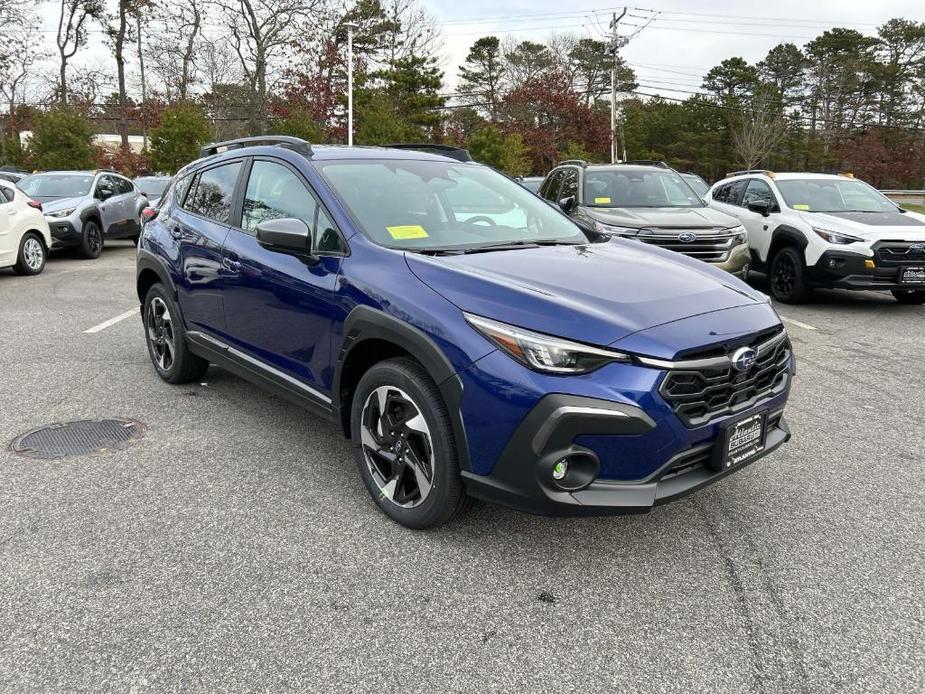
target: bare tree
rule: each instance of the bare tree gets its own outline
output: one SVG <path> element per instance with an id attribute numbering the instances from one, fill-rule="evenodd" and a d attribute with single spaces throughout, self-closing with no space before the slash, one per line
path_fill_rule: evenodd
<path id="1" fill-rule="evenodd" d="M 34 18 L 30 16 L 25 0 L 0 0 L 0 90 L 7 104 L 10 118 L 8 125 L 11 126 L 18 96 L 22 95 L 36 60 L 44 57 L 28 40 L 34 26 Z"/>
<path id="2" fill-rule="evenodd" d="M 785 135 L 787 131 L 787 123 L 781 114 L 779 104 L 770 97 L 758 96 L 740 112 L 732 117 L 731 134 L 734 149 L 740 161 L 746 169 L 756 168 L 775 147 Z"/>
<path id="3" fill-rule="evenodd" d="M 67 63 L 87 41 L 87 24 L 91 21 L 102 17 L 104 10 L 103 0 L 60 0 L 60 8 L 59 19 L 56 36 L 56 43 L 59 55 L 59 65 L 58 98 L 61 104 L 67 104 L 68 100 L 67 71 Z"/>
<path id="4" fill-rule="evenodd" d="M 254 132 L 262 132 L 265 126 L 268 100 L 268 85 L 279 60 L 298 35 L 301 25 L 317 4 L 318 0 L 212 0 L 219 9 L 225 28 L 229 31 L 231 45 L 237 57 L 247 83 L 249 94 L 248 120 L 250 129 Z"/>
<path id="5" fill-rule="evenodd" d="M 166 24 L 151 36 L 146 53 L 151 71 L 163 90 L 168 102 L 183 101 L 190 97 L 192 88 L 198 82 L 200 63 L 208 58 L 202 52 L 209 52 L 209 45 L 203 45 L 202 34 L 204 15 L 200 0 L 176 0 L 160 7 L 160 11 L 170 14 Z M 228 57 L 235 59 L 233 55 Z"/>

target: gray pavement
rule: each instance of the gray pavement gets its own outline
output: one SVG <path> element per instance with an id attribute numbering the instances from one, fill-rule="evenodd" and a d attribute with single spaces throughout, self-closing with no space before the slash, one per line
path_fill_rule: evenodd
<path id="1" fill-rule="evenodd" d="M 433 532 L 413 533 L 390 522 L 374 508 L 356 473 L 347 442 L 330 426 L 214 367 L 200 384 L 176 387 L 160 382 L 147 358 L 138 317 L 91 334 L 82 331 L 134 307 L 134 254 L 129 245 L 111 244 L 97 262 L 55 256 L 37 279 L 0 272 L 0 691 L 689 692 L 921 692 L 925 675 L 925 307 L 904 307 L 877 293 L 822 292 L 814 305 L 783 307 L 800 367 L 787 413 L 795 438 L 778 453 L 693 496 L 644 516 L 588 519 L 544 519 L 482 504 L 456 523 Z M 45 423 L 111 416 L 136 418 L 147 425 L 146 437 L 124 450 L 55 462 L 20 458 L 6 448 L 16 435 Z"/>

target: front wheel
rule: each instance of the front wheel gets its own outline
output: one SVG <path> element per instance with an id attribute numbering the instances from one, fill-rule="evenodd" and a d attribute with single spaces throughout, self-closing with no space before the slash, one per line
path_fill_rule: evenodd
<path id="1" fill-rule="evenodd" d="M 460 474 L 456 449 L 448 412 L 436 384 L 417 362 L 408 358 L 398 358 L 377 364 L 364 374 L 354 394 L 351 411 L 351 433 L 359 472 L 373 500 L 386 515 L 409 528 L 422 529 L 434 527 L 446 522 L 465 509 L 469 505 Z"/>
<path id="2" fill-rule="evenodd" d="M 95 259 L 99 257 L 103 247 L 103 240 L 102 233 L 99 226 L 94 221 L 88 221 L 84 224 L 80 248 L 80 255 L 86 259 Z"/>
<path id="3" fill-rule="evenodd" d="M 46 264 L 47 254 L 45 246 L 40 236 L 34 232 L 28 232 L 22 238 L 16 264 L 13 267 L 15 273 L 22 275 L 36 275 L 42 272 Z"/>
<path id="4" fill-rule="evenodd" d="M 772 259 L 769 275 L 769 281 L 771 292 L 774 298 L 782 303 L 794 304 L 804 302 L 808 296 L 809 291 L 805 284 L 805 269 L 801 254 L 795 247 L 785 247 L 778 251 Z"/>
<path id="5" fill-rule="evenodd" d="M 895 290 L 891 292 L 899 304 L 912 305 L 922 305 L 925 301 L 925 290 Z"/>

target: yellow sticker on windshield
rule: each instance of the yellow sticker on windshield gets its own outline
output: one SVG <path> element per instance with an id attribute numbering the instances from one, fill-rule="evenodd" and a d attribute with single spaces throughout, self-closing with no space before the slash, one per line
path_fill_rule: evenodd
<path id="1" fill-rule="evenodd" d="M 611 204 L 611 198 L 609 197 L 595 197 L 594 199 L 594 203 L 597 204 Z"/>
<path id="2" fill-rule="evenodd" d="M 406 225 L 402 226 L 390 226 L 386 227 L 392 237 L 397 240 L 401 240 L 425 238 L 429 236 L 423 227 L 419 225 Z"/>
<path id="3" fill-rule="evenodd" d="M 794 209 L 801 210 L 810 210 L 810 205 L 806 204 L 795 204 L 792 206 Z"/>

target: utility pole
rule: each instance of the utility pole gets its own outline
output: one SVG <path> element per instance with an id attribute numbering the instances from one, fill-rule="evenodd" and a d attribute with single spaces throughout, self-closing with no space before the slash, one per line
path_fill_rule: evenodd
<path id="1" fill-rule="evenodd" d="M 618 110 L 617 95 L 619 49 L 628 43 L 628 38 L 618 36 L 618 22 L 627 14 L 627 8 L 624 7 L 620 15 L 613 13 L 610 25 L 610 42 L 607 48 L 612 57 L 611 82 L 611 163 L 615 163 L 619 160 L 618 153 L 617 123 L 618 119 L 617 114 Z M 625 145 L 623 151 L 623 159 L 625 159 Z"/>
<path id="2" fill-rule="evenodd" d="M 142 41 L 142 36 L 141 13 L 139 12 L 136 17 L 137 46 L 140 70 L 141 92 L 141 107 L 140 112 L 143 137 L 143 144 L 142 149 L 147 151 L 148 143 L 148 132 L 145 114 L 146 106 L 146 82 Z"/>
<path id="3" fill-rule="evenodd" d="M 349 148 L 353 146 L 353 31 L 359 26 L 353 22 L 344 24 L 347 30 L 348 54 L 348 92 L 347 96 L 348 100 L 348 143 Z"/>

